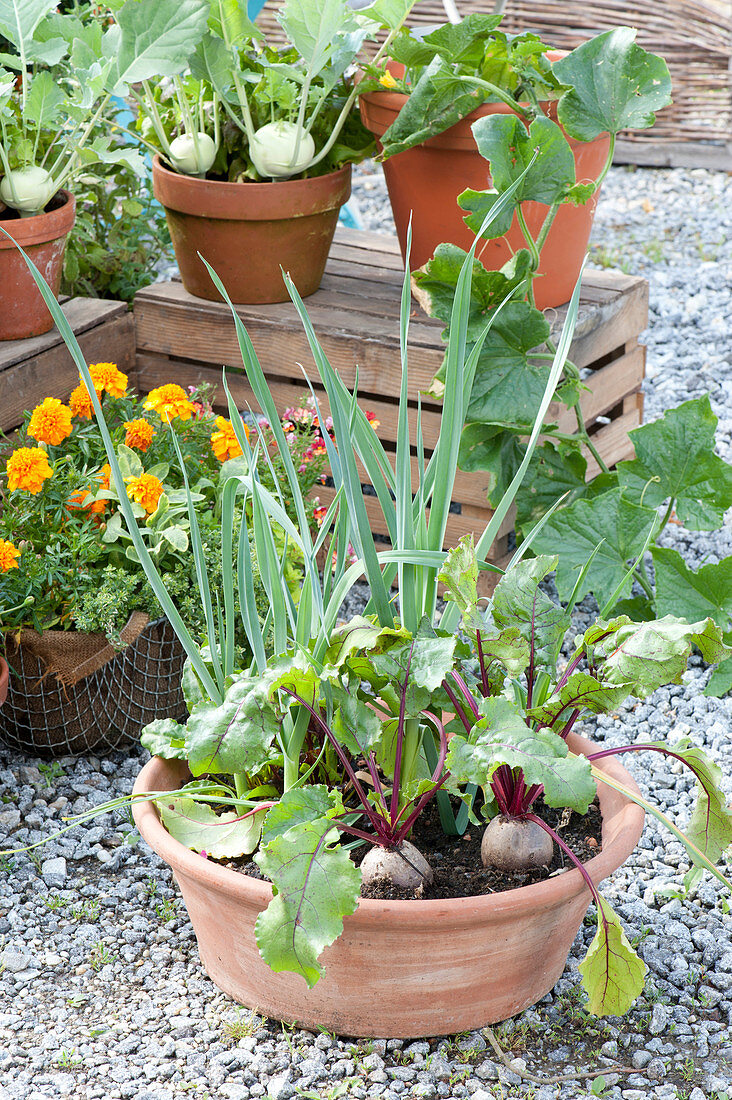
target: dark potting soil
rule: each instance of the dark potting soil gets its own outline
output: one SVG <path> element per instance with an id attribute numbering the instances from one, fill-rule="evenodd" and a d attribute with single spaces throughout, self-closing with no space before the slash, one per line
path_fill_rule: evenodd
<path id="1" fill-rule="evenodd" d="M 463 837 L 447 836 L 442 829 L 437 808 L 434 803 L 418 820 L 410 840 L 417 846 L 432 867 L 434 878 L 432 883 L 419 887 L 416 892 L 398 888 L 382 882 L 362 889 L 362 897 L 389 900 L 421 900 L 458 898 L 499 892 L 543 881 L 572 864 L 555 843 L 553 861 L 547 866 L 525 871 L 505 872 L 483 867 L 480 852 L 483 828 L 470 825 Z M 601 850 L 601 816 L 597 801 L 591 805 L 587 815 L 581 816 L 571 810 L 559 810 L 548 807 L 539 802 L 534 811 L 555 830 L 581 862 L 586 862 Z M 259 879 L 265 878 L 257 864 L 243 859 L 228 861 L 228 867 Z M 352 851 L 354 862 L 359 865 L 367 850 L 365 845 Z"/>

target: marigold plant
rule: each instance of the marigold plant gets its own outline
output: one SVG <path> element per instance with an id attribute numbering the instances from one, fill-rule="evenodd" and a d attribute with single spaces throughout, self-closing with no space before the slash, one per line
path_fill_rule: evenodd
<path id="1" fill-rule="evenodd" d="M 18 568 L 18 559 L 22 552 L 14 546 L 13 543 L 4 539 L 0 539 L 0 570 L 6 572 L 13 568 Z"/>
<path id="2" fill-rule="evenodd" d="M 7 461 L 6 467 L 8 488 L 12 491 L 19 490 L 34 494 L 38 494 L 41 490 L 45 481 L 53 476 L 53 470 L 49 463 L 47 452 L 40 448 L 21 447 L 11 455 Z"/>
<path id="3" fill-rule="evenodd" d="M 211 445 L 216 458 L 221 462 L 237 457 L 243 453 L 235 433 L 234 427 L 231 421 L 219 416 L 215 420 L 216 429 L 211 436 Z M 248 430 L 245 425 L 245 432 L 248 436 Z"/>
<path id="4" fill-rule="evenodd" d="M 126 488 L 128 497 L 142 505 L 148 515 L 152 514 L 156 509 L 160 498 L 163 492 L 163 484 L 155 475 L 145 473 L 140 476 L 127 479 L 127 484 Z"/>

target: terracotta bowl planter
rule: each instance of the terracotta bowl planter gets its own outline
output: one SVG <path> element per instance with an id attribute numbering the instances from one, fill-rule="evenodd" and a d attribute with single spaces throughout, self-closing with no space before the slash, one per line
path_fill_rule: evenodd
<path id="1" fill-rule="evenodd" d="M 55 208 L 34 217 L 21 218 L 0 203 L 0 224 L 29 255 L 57 296 L 60 288 L 66 238 L 73 226 L 75 218 L 75 198 L 67 191 L 61 190 L 51 202 L 60 202 Z M 53 328 L 53 319 L 22 256 L 11 240 L 0 233 L 0 340 L 21 339 L 39 335 Z"/>
<path id="2" fill-rule="evenodd" d="M 222 301 L 198 252 L 213 266 L 235 304 L 275 303 L 289 299 L 280 268 L 288 271 L 302 297 L 315 293 L 320 284 L 341 208 L 349 199 L 351 187 L 351 165 L 321 177 L 272 183 L 231 183 L 197 179 L 170 171 L 156 154 L 153 160 L 153 194 L 163 205 L 184 287 L 192 294 L 209 300 Z"/>
<path id="3" fill-rule="evenodd" d="M 439 243 L 448 242 L 469 249 L 475 237 L 462 220 L 465 214 L 457 205 L 457 198 L 465 189 L 483 190 L 492 186 L 488 163 L 478 152 L 470 127 L 478 119 L 494 113 L 512 114 L 508 105 L 497 103 L 482 106 L 442 134 L 386 160 L 383 166 L 400 246 L 404 256 L 410 214 L 412 218 L 411 268 L 420 267 L 430 259 Z M 594 195 L 585 206 L 561 206 L 542 250 L 542 265 L 534 287 L 537 306 L 541 309 L 562 305 L 570 299 L 587 249 L 598 196 Z M 363 124 L 379 138 L 393 122 L 408 97 L 398 92 L 380 91 L 361 96 L 360 103 Z M 605 164 L 609 149 L 609 135 L 602 135 L 588 144 L 569 139 L 575 157 L 577 182 L 596 178 Z M 479 245 L 476 255 L 488 270 L 498 270 L 525 242 L 515 219 L 507 236 Z M 548 208 L 538 203 L 525 203 L 523 208 L 529 229 L 536 238 Z M 541 106 L 551 115 L 548 103 Z"/>
<path id="4" fill-rule="evenodd" d="M 591 897 L 578 870 L 571 870 L 544 882 L 498 894 L 463 899 L 389 902 L 362 899 L 355 914 L 345 919 L 343 935 L 321 955 L 326 974 L 310 991 L 299 975 L 272 972 L 260 958 L 254 938 L 254 920 L 272 899 L 271 885 L 227 869 L 190 851 L 166 833 L 151 802 L 138 802 L 133 808 L 136 824 L 149 845 L 173 868 L 198 939 L 201 961 L 212 980 L 235 1000 L 265 1015 L 313 1029 L 320 1027 L 341 1034 L 366 1037 L 423 1037 L 476 1029 L 520 1012 L 550 991 L 563 972 L 568 954 Z M 596 884 L 609 875 L 631 854 L 642 832 L 644 811 L 613 790 L 602 786 L 599 797 L 603 816 L 602 851 L 585 865 Z M 189 777 L 184 762 L 153 759 L 141 771 L 134 788 L 136 794 L 175 789 Z M 636 791 L 632 778 L 616 760 L 607 757 L 598 766 Z M 573 734 L 569 742 L 573 751 L 592 751 L 596 746 Z"/>
<path id="5" fill-rule="evenodd" d="M 9 675 L 9 667 L 5 659 L 0 657 L 0 707 L 5 702 L 8 693 Z"/>

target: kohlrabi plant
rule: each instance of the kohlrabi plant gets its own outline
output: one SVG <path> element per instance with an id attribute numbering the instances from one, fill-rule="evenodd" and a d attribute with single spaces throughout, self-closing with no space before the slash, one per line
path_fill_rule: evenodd
<path id="1" fill-rule="evenodd" d="M 8 41 L 8 48 L 0 57 L 0 201 L 23 217 L 38 216 L 62 186 L 71 185 L 77 173 L 88 173 L 94 164 L 124 162 L 141 176 L 144 166 L 138 152 L 115 144 L 112 133 L 102 133 L 98 124 L 108 99 L 108 80 L 112 67 L 109 32 L 105 32 L 101 18 L 87 17 L 84 21 L 73 15 L 58 14 L 56 0 L 0 0 L 0 35 Z"/>
<path id="2" fill-rule="evenodd" d="M 187 39 L 184 64 L 160 67 L 159 72 L 130 90 L 140 112 L 138 127 L 141 137 L 159 151 L 170 166 L 182 174 L 228 180 L 275 180 L 321 174 L 368 155 L 373 149 L 370 135 L 362 127 L 355 107 L 354 62 L 365 40 L 383 29 L 388 33 L 376 56 L 383 56 L 415 0 L 376 0 L 355 12 L 345 0 L 287 0 L 277 17 L 288 41 L 281 49 L 269 47 L 247 15 L 246 0 L 186 0 L 199 13 L 194 33 Z M 136 38 L 140 20 L 158 18 L 161 11 L 178 11 L 178 0 L 137 0 L 133 7 L 125 4 L 118 16 L 122 46 Z"/>

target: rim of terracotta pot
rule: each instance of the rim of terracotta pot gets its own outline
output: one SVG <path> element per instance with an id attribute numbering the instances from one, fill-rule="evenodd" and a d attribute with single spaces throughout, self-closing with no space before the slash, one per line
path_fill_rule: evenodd
<path id="1" fill-rule="evenodd" d="M 29 246 L 57 239 L 68 234 L 74 224 L 76 204 L 74 196 L 68 190 L 62 189 L 56 193 L 64 198 L 63 204 L 55 209 L 29 218 L 0 219 L 0 223 L 7 232 L 11 234 L 17 244 L 25 248 Z M 16 244 L 3 234 L 0 234 L 0 249 L 14 248 Z"/>
<path id="2" fill-rule="evenodd" d="M 581 893 L 587 886 L 579 870 L 574 868 L 558 876 L 530 885 L 498 893 L 453 899 L 392 901 L 360 899 L 357 910 L 347 918 L 352 928 L 388 911 L 390 925 L 405 929 L 428 922 L 449 920 L 454 927 L 489 922 L 492 917 L 503 919 L 512 912 L 519 913 L 529 907 L 534 912 L 552 907 L 561 899 Z M 195 878 L 201 884 L 255 901 L 265 909 L 273 897 L 271 884 L 223 867 L 195 853 L 173 838 L 163 826 L 153 802 L 133 802 L 133 815 L 140 833 L 148 843 L 171 867 Z M 643 809 L 610 787 L 601 785 L 599 795 L 603 816 L 601 852 L 583 865 L 596 885 L 619 867 L 633 851 L 642 833 L 645 815 Z M 180 785 L 189 774 L 185 761 L 166 761 L 154 756 L 141 770 L 134 785 L 133 794 L 162 793 L 166 788 L 154 784 L 162 783 L 167 773 Z M 617 759 L 607 756 L 595 766 L 635 793 L 640 793 L 632 777 Z M 567 740 L 571 750 L 587 754 L 598 750 L 598 745 L 572 732 Z"/>
<path id="3" fill-rule="evenodd" d="M 159 154 L 153 157 L 153 188 L 155 196 L 163 206 L 181 213 L 214 219 L 252 221 L 268 221 L 289 219 L 321 213 L 344 205 L 350 196 L 352 165 L 348 164 L 333 172 L 312 178 L 264 183 L 238 183 L 201 179 L 176 173 L 165 166 Z"/>

